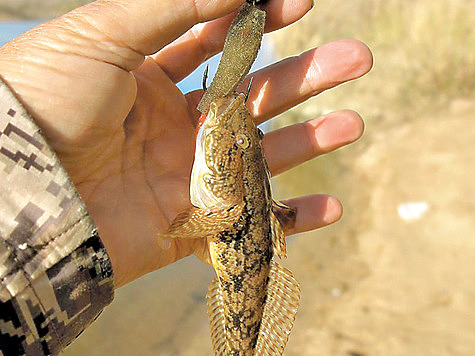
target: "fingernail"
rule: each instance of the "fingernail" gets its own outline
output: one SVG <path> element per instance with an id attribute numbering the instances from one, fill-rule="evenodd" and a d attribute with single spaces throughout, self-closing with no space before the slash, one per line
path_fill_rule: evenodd
<path id="1" fill-rule="evenodd" d="M 345 145 L 355 141 L 362 135 L 364 128 L 363 122 L 359 115 L 351 111 L 334 112 L 326 116 L 323 121 L 319 120 L 318 124 L 315 131 L 317 142 L 320 148 L 329 151 Z"/>
<path id="2" fill-rule="evenodd" d="M 331 196 L 329 196 L 327 202 L 325 221 L 328 224 L 334 223 L 340 219 L 343 213 L 343 207 L 339 200 Z"/>

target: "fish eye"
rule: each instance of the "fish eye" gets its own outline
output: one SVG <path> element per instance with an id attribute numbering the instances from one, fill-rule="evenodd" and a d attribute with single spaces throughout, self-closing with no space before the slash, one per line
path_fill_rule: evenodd
<path id="1" fill-rule="evenodd" d="M 250 146 L 250 142 L 248 138 L 248 137 L 243 134 L 238 134 L 236 137 L 236 144 L 240 147 L 244 149 L 248 148 Z"/>

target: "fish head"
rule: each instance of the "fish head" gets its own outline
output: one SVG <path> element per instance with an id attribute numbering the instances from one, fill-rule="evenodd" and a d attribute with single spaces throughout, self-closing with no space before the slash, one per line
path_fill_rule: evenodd
<path id="1" fill-rule="evenodd" d="M 195 157 L 191 176 L 190 191 L 191 202 L 195 206 L 206 210 L 213 211 L 225 209 L 240 203 L 245 195 L 244 177 L 247 166 L 246 162 L 257 152 L 262 152 L 260 144 L 262 133 L 258 130 L 245 106 L 245 96 L 241 94 L 233 94 L 223 98 L 219 98 L 212 102 L 205 119 L 198 131 L 196 137 Z"/>

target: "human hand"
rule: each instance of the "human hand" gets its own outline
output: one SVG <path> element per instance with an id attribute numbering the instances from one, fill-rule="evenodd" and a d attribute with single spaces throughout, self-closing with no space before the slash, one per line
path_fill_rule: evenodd
<path id="1" fill-rule="evenodd" d="M 206 253 L 204 241 L 172 240 L 170 248 L 164 249 L 157 242 L 157 233 L 165 230 L 176 215 L 190 206 L 189 185 L 193 154 L 194 125 L 199 114 L 195 108 L 202 93 L 201 89 L 184 95 L 174 85 L 188 75 L 205 60 L 221 50 L 229 23 L 243 0 L 145 0 L 137 1 L 115 0 L 99 0 L 36 28 L 0 49 L 0 75 L 15 93 L 41 128 L 71 177 L 97 226 L 112 263 L 116 287 L 193 253 L 202 259 Z M 260 123 L 327 89 L 365 74 L 372 66 L 372 56 L 367 47 L 354 40 L 343 40 L 330 43 L 278 63 L 252 74 L 253 84 L 248 107 L 256 122 Z M 263 143 L 271 173 L 275 175 L 309 159 L 354 141 L 363 133 L 362 119 L 353 111 L 340 111 L 266 134 Z M 314 229 L 338 220 L 342 210 L 340 203 L 334 198 L 322 195 L 311 195 L 289 200 L 287 204 L 298 209 L 296 224 L 291 233 Z M 266 31 L 271 31 L 296 21 L 310 9 L 312 0 L 273 0 L 266 5 L 267 15 Z M 205 24 L 191 27 L 203 21 L 210 21 Z"/>

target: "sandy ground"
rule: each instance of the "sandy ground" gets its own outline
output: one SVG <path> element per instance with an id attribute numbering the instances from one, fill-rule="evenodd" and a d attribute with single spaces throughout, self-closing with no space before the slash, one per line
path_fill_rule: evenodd
<path id="1" fill-rule="evenodd" d="M 348 149 L 349 154 L 340 155 L 329 177 L 345 204 L 345 217 L 340 223 L 314 233 L 302 235 L 289 241 L 289 259 L 284 263 L 295 273 L 302 286 L 302 300 L 295 326 L 284 355 L 370 356 L 375 355 L 446 355 L 469 356 L 475 354 L 475 188 L 473 184 L 475 155 L 473 147 L 475 128 L 473 121 L 475 102 L 457 101 L 439 117 L 423 118 L 390 127 L 367 128 L 370 132 L 361 144 Z M 71 346 L 65 351 L 64 355 L 211 355 L 204 295 L 213 276 L 212 270 L 192 257 L 175 265 L 150 275 L 117 291 L 115 301 L 91 327 Z M 297 179 L 308 167 L 304 166 L 292 173 Z"/>
<path id="2" fill-rule="evenodd" d="M 475 349 L 475 204 L 475 190 L 473 183 L 475 152 L 471 145 L 475 137 L 475 127 L 473 120 L 474 105 L 467 102 L 455 103 L 446 117 L 422 119 L 371 135 L 372 142 L 365 146 L 361 155 L 347 165 L 351 169 L 340 182 L 349 192 L 346 204 L 349 219 L 341 222 L 325 241 L 304 238 L 295 241 L 289 262 L 298 273 L 304 294 L 302 309 L 286 355 L 475 355 Z M 419 216 L 404 214 L 409 202 L 416 202 L 427 211 Z"/>

